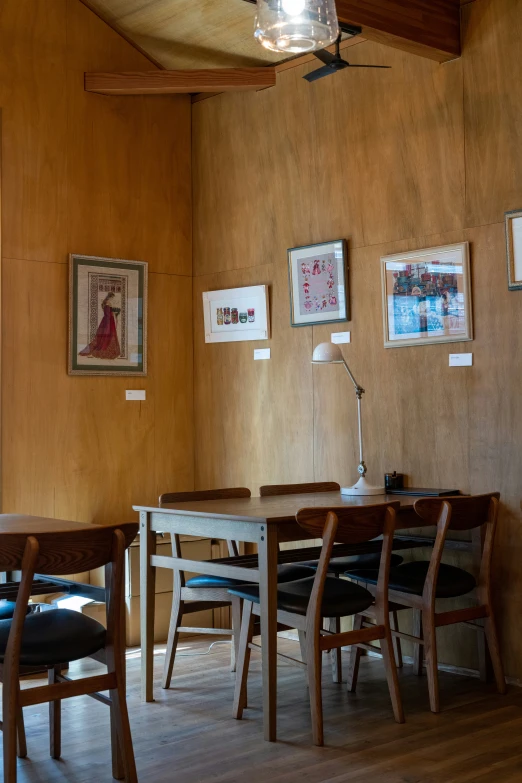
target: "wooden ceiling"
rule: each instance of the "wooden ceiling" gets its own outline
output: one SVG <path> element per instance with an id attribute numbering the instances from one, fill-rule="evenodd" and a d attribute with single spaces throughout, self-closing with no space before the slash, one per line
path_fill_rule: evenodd
<path id="1" fill-rule="evenodd" d="M 261 47 L 253 37 L 255 13 L 255 6 L 243 0 L 81 0 L 116 30 L 133 43 L 155 63 L 167 69 L 239 67 L 273 64 L 282 60 L 282 55 L 272 53 Z"/>
<path id="2" fill-rule="evenodd" d="M 82 0 L 86 5 L 144 53 L 156 64 L 165 69 L 242 67 L 274 64 L 285 59 L 284 55 L 269 52 L 261 47 L 253 38 L 255 6 L 243 0 Z M 459 5 L 470 0 L 356 0 L 337 0 L 339 18 L 362 26 L 364 37 L 443 61 L 459 55 Z M 392 30 L 383 29 L 383 18 L 390 21 Z"/>

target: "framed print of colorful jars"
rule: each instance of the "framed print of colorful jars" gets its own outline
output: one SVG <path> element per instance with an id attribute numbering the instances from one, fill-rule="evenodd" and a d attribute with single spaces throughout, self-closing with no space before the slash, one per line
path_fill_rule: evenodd
<path id="1" fill-rule="evenodd" d="M 241 288 L 204 292 L 203 299 L 205 334 L 205 342 L 223 342 L 265 340 L 269 338 L 268 286 L 261 285 Z"/>
<path id="2" fill-rule="evenodd" d="M 291 313 L 291 326 L 301 326 L 333 323 L 349 320 L 348 298 L 347 249 L 345 240 L 341 239 L 307 246 L 288 249 L 289 280 Z"/>

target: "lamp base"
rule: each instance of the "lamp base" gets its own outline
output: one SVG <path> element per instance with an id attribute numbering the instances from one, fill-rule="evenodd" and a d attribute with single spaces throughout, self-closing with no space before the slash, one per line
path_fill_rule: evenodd
<path id="1" fill-rule="evenodd" d="M 379 487 L 371 485 L 366 481 L 365 477 L 361 477 L 355 485 L 348 487 L 341 487 L 341 495 L 352 496 L 364 496 L 385 495 L 386 491 L 383 486 Z"/>

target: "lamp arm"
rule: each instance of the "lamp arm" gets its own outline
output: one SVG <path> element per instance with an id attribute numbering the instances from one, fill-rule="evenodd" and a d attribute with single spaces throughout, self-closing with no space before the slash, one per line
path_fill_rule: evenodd
<path id="1" fill-rule="evenodd" d="M 366 473 L 366 466 L 364 462 L 363 447 L 362 416 L 361 405 L 362 395 L 365 391 L 356 381 L 349 367 L 343 357 L 343 363 L 348 374 L 355 388 L 357 400 L 358 425 L 359 447 L 359 462 L 358 471 L 361 477 L 364 477 Z"/>
<path id="2" fill-rule="evenodd" d="M 365 391 L 357 382 L 354 377 L 347 363 L 343 357 L 343 364 L 353 384 L 357 395 L 359 399 L 361 394 L 362 395 Z"/>

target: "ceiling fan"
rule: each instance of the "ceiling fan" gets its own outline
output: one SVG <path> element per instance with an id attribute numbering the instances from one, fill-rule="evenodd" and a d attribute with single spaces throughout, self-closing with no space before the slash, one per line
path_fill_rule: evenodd
<path id="1" fill-rule="evenodd" d="M 303 76 L 309 83 L 349 67 L 366 68 L 373 68 L 388 69 L 392 66 L 372 65 L 363 65 L 350 63 L 342 59 L 340 52 L 341 34 L 336 41 L 335 55 L 325 49 L 313 52 L 316 57 L 324 63 L 322 67 Z"/>

